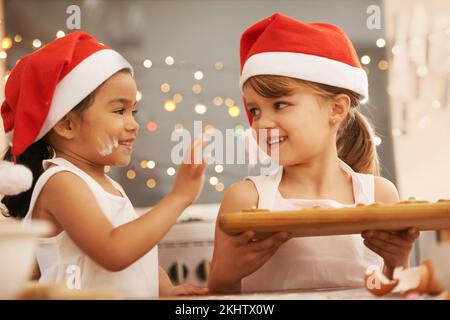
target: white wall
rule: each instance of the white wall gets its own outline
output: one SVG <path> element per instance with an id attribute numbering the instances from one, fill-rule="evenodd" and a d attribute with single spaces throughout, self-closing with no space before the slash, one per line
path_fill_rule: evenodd
<path id="1" fill-rule="evenodd" d="M 396 44 L 395 55 L 391 53 L 388 91 L 391 98 L 391 116 L 393 129 L 401 129 L 404 133 L 393 137 L 398 189 L 402 198 L 414 197 L 431 201 L 442 199 L 450 199 L 450 60 L 450 2 L 443 0 L 412 1 L 408 0 L 385 0 L 386 33 L 390 51 Z M 416 264 L 422 259 L 430 257 L 433 249 L 436 245 L 436 232 L 421 232 L 420 240 L 416 244 L 412 260 Z M 425 65 L 427 70 L 422 77 L 418 76 L 417 68 L 421 65 Z M 419 49 L 410 43 L 414 37 L 418 38 Z M 407 38 L 408 45 L 403 41 L 403 52 L 401 37 Z M 405 22 L 403 25 L 405 33 L 401 31 L 403 18 Z M 436 40 L 437 32 L 440 38 Z M 420 46 L 421 40 L 424 45 Z"/>
<path id="2" fill-rule="evenodd" d="M 404 133 L 394 137 L 394 147 L 397 175 L 397 185 L 403 199 L 411 196 L 432 201 L 445 198 L 450 200 L 450 99 L 449 94 L 450 88 L 450 2 L 442 0 L 419 1 L 401 0 L 385 1 L 386 29 L 389 51 L 395 44 L 397 48 L 397 55 L 391 54 L 390 81 L 391 111 L 393 128 L 404 129 Z M 406 19 L 408 43 L 403 53 L 398 50 L 401 45 L 401 19 Z M 444 45 L 438 47 L 434 45 L 432 38 L 436 33 L 438 24 L 441 31 L 442 38 L 438 39 L 438 45 L 444 38 Z M 421 49 L 417 49 L 410 44 L 416 36 L 426 45 Z M 422 77 L 417 76 L 417 68 L 422 65 L 426 66 L 428 72 Z M 423 52 L 424 57 L 416 57 L 418 52 Z M 435 48 L 439 49 L 440 56 L 437 58 Z M 423 10 L 413 5 L 421 5 Z"/>

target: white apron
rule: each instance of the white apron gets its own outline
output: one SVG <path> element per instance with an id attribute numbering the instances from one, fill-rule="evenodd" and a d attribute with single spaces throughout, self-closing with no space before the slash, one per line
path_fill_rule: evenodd
<path id="1" fill-rule="evenodd" d="M 67 285 L 69 289 L 77 289 L 77 283 L 81 290 L 100 290 L 111 287 L 121 298 L 146 297 L 157 297 L 159 293 L 159 284 L 157 246 L 153 248 L 145 255 L 124 270 L 117 272 L 111 272 L 98 265 L 76 246 L 66 232 L 62 231 L 58 236 L 47 238 L 40 238 L 35 251 L 41 275 L 40 282 L 49 282 Z M 101 209 L 112 225 L 116 227 L 138 218 L 133 206 L 120 185 L 108 177 L 116 189 L 122 193 L 123 197 L 114 195 L 106 191 L 90 176 L 70 162 L 62 158 L 49 159 L 43 162 L 45 171 L 39 178 L 33 191 L 29 210 L 23 221 L 27 224 L 31 219 L 32 213 L 37 199 L 43 187 L 50 177 L 61 171 L 69 171 L 83 179 L 94 195 Z M 51 164 L 57 165 L 49 168 Z"/>
<path id="2" fill-rule="evenodd" d="M 255 272 L 242 280 L 242 292 L 253 292 L 325 288 L 356 287 L 363 286 L 363 278 L 368 265 L 375 265 L 380 269 L 383 259 L 364 246 L 361 234 L 349 235 L 293 238 L 281 246 L 277 252 L 270 258 L 268 262 Z M 318 205 L 322 207 L 352 207 L 359 203 L 368 204 L 375 202 L 374 175 L 356 173 L 346 164 L 340 160 L 341 168 L 352 177 L 355 205 L 345 205 L 333 200 L 325 199 L 312 200 L 296 199 L 286 199 L 281 196 L 278 187 L 282 177 L 283 168 L 279 167 L 273 174 L 266 176 L 254 176 L 246 178 L 255 184 L 259 197 L 258 208 L 276 211 L 287 210 L 297 210 L 303 208 L 308 208 Z"/>

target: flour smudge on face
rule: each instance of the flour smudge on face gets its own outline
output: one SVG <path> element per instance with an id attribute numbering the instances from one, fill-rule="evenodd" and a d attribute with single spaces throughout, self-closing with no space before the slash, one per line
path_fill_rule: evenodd
<path id="1" fill-rule="evenodd" d="M 119 145 L 119 140 L 115 137 L 110 137 L 106 136 L 108 137 L 97 137 L 97 150 L 101 156 L 105 157 L 106 156 L 110 155 L 113 151 L 113 149 L 118 147 Z"/>

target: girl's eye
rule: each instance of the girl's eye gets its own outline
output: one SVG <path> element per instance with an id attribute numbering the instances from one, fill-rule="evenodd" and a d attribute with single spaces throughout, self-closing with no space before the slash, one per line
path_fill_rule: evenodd
<path id="1" fill-rule="evenodd" d="M 123 115 L 125 113 L 125 109 L 123 108 L 119 109 L 118 109 L 113 112 L 121 115 Z M 137 114 L 138 110 L 136 109 L 134 110 L 132 110 L 132 112 L 133 116 Z"/>
<path id="2" fill-rule="evenodd" d="M 284 109 L 284 108 L 288 107 L 288 104 L 283 102 L 276 102 L 274 105 L 274 107 L 278 110 Z"/>
<path id="3" fill-rule="evenodd" d="M 255 117 L 259 115 L 260 111 L 259 109 L 255 108 L 251 108 L 250 107 L 249 112 L 253 118 L 254 117 Z"/>

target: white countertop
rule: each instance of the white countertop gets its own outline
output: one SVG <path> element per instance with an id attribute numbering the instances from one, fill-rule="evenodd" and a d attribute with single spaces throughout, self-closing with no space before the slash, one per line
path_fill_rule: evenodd
<path id="1" fill-rule="evenodd" d="M 201 300 L 406 300 L 410 299 L 427 300 L 441 300 L 446 298 L 445 293 L 434 297 L 427 295 L 404 297 L 398 292 L 391 293 L 382 297 L 378 297 L 373 295 L 364 288 L 348 288 L 344 289 L 340 288 L 338 289 L 323 289 L 299 291 L 292 291 L 272 292 L 248 294 L 224 295 L 192 296 L 187 296 L 177 297 L 178 299 Z"/>

